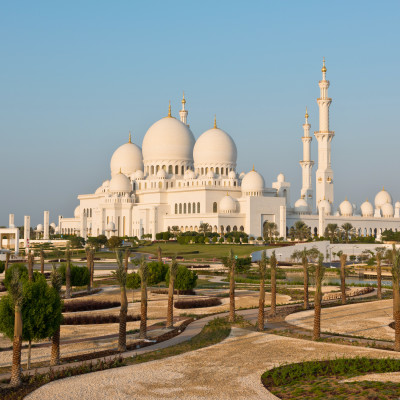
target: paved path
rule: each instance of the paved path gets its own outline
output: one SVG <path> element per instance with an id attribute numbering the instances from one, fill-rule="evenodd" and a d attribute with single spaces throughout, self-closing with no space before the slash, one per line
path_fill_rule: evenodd
<path id="1" fill-rule="evenodd" d="M 28 396 L 27 400 L 65 399 L 68 392 L 68 400 L 104 400 L 108 399 L 131 400 L 180 399 L 184 400 L 195 399 L 207 400 L 224 399 L 252 400 L 263 399 L 277 399 L 262 386 L 260 376 L 265 370 L 281 364 L 318 359 L 331 359 L 339 357 L 354 357 L 359 356 L 400 358 L 400 354 L 380 350 L 308 341 L 234 328 L 230 337 L 219 344 L 177 356 L 151 362 L 98 372 L 56 381 L 42 387 Z"/>

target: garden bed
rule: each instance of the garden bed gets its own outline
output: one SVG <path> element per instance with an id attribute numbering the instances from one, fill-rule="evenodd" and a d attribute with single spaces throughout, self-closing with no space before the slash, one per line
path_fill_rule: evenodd
<path id="1" fill-rule="evenodd" d="M 217 306 L 222 304 L 221 300 L 218 298 L 213 298 L 193 299 L 176 301 L 173 306 L 178 309 L 184 309 L 199 308 L 212 307 Z"/>
<path id="2" fill-rule="evenodd" d="M 86 315 L 67 316 L 63 318 L 62 325 L 79 325 L 100 324 L 119 323 L 119 315 L 103 315 L 105 314 L 97 315 L 93 315 L 90 314 Z M 140 315 L 127 315 L 127 322 L 138 321 L 140 320 Z"/>
<path id="3" fill-rule="evenodd" d="M 107 309 L 121 306 L 119 301 L 98 301 L 90 299 L 88 300 L 72 301 L 64 302 L 63 308 L 62 312 L 66 313 L 73 312 L 87 311 Z"/>
<path id="4" fill-rule="evenodd" d="M 265 387 L 272 393 L 282 399 L 313 399 L 336 400 L 344 399 L 357 400 L 377 399 L 388 400 L 400 397 L 400 388 L 398 383 L 361 381 L 353 382 L 342 382 L 345 379 L 369 373 L 377 373 L 396 372 L 400 371 L 400 360 L 387 358 L 383 359 L 357 358 L 346 359 L 341 358 L 336 360 L 318 361 L 312 361 L 286 365 L 281 366 L 267 371 L 262 375 L 261 380 Z"/>
<path id="5" fill-rule="evenodd" d="M 193 290 L 179 290 L 179 291 L 175 289 L 174 292 L 174 294 L 185 295 L 196 295 L 195 291 Z M 153 294 L 163 294 L 168 295 L 168 289 L 155 289 L 150 291 Z"/>

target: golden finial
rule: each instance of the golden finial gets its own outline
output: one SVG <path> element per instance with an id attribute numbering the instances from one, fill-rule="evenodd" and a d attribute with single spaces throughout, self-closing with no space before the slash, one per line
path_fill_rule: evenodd
<path id="1" fill-rule="evenodd" d="M 171 101 L 169 101 L 168 118 L 169 117 L 173 116 L 171 114 Z"/>
<path id="2" fill-rule="evenodd" d="M 305 118 L 308 119 L 309 115 L 307 109 L 307 105 L 306 108 Z"/>
<path id="3" fill-rule="evenodd" d="M 186 102 L 185 98 L 184 91 L 183 92 L 182 104 L 185 104 Z"/>
<path id="4" fill-rule="evenodd" d="M 131 138 L 131 131 L 129 131 L 129 138 L 128 143 L 132 143 Z"/>
<path id="5" fill-rule="evenodd" d="M 323 66 L 321 71 L 324 73 L 326 73 L 327 69 L 325 65 L 325 57 L 323 57 Z"/>
<path id="6" fill-rule="evenodd" d="M 119 174 L 122 174 L 122 170 L 120 166 Z"/>
<path id="7" fill-rule="evenodd" d="M 229 196 L 229 192 L 228 191 L 226 195 Z"/>
<path id="8" fill-rule="evenodd" d="M 384 185 L 382 190 L 385 191 L 385 188 Z"/>
<path id="9" fill-rule="evenodd" d="M 255 171 L 255 168 L 253 163 L 252 171 Z"/>
<path id="10" fill-rule="evenodd" d="M 218 128 L 217 127 L 216 116 L 215 114 L 214 121 L 214 129 Z"/>
<path id="11" fill-rule="evenodd" d="M 345 201 L 348 201 L 347 196 L 345 197 Z"/>

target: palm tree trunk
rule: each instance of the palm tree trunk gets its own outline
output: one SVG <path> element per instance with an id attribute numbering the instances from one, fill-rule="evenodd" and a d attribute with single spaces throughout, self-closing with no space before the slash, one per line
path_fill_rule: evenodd
<path id="1" fill-rule="evenodd" d="M 313 336 L 313 340 L 318 340 L 320 337 L 321 314 L 321 302 L 322 296 L 321 285 L 322 283 L 320 267 L 318 266 L 317 266 L 315 279 L 316 277 L 316 287 L 314 303 L 314 317 Z"/>
<path id="2" fill-rule="evenodd" d="M 235 261 L 233 261 L 230 271 L 230 289 L 229 293 L 230 299 L 230 303 L 229 322 L 233 323 L 235 319 Z"/>
<path id="3" fill-rule="evenodd" d="M 276 267 L 272 267 L 274 268 L 271 268 L 271 315 L 274 316 L 276 315 Z"/>
<path id="4" fill-rule="evenodd" d="M 53 366 L 58 365 L 60 361 L 60 327 L 58 327 L 52 338 L 51 356 L 50 365 Z"/>
<path id="5" fill-rule="evenodd" d="M 10 254 L 8 251 L 6 254 L 5 267 L 5 271 L 3 272 L 7 272 L 8 266 L 9 266 Z"/>
<path id="6" fill-rule="evenodd" d="M 395 341 L 394 350 L 396 351 L 400 351 L 400 300 L 399 285 L 399 281 L 398 279 L 394 279 L 393 286 L 393 292 L 394 310 L 395 332 Z"/>
<path id="7" fill-rule="evenodd" d="M 90 283 L 92 289 L 94 285 L 94 264 L 95 266 L 94 259 L 94 253 L 92 250 L 91 255 L 91 262 L 90 279 Z"/>
<path id="8" fill-rule="evenodd" d="M 13 351 L 12 364 L 10 386 L 15 387 L 20 386 L 22 382 L 21 363 L 22 334 L 22 315 L 20 306 L 15 306 L 15 319 L 14 328 Z"/>
<path id="9" fill-rule="evenodd" d="M 124 266 L 125 264 L 125 272 L 128 273 L 129 259 L 130 253 L 127 249 L 125 252 Z"/>
<path id="10" fill-rule="evenodd" d="M 121 286 L 121 305 L 120 314 L 119 329 L 118 350 L 119 352 L 123 352 L 126 351 L 126 324 L 127 318 L 128 304 L 127 299 L 126 290 L 125 286 Z"/>
<path id="11" fill-rule="evenodd" d="M 45 275 L 44 274 L 44 253 L 42 249 L 40 253 L 41 270 L 41 274 Z"/>
<path id="12" fill-rule="evenodd" d="M 69 250 L 67 250 L 67 254 L 66 273 L 66 288 L 65 297 L 66 299 L 70 299 L 71 297 L 71 274 L 70 259 L 70 255 Z"/>
<path id="13" fill-rule="evenodd" d="M 346 295 L 345 276 L 345 268 L 347 256 L 346 254 L 341 254 L 340 259 L 341 268 L 340 272 L 341 284 L 341 301 L 343 305 L 346 304 Z"/>
<path id="14" fill-rule="evenodd" d="M 173 314 L 174 286 L 174 278 L 170 277 L 168 293 L 168 300 L 167 317 L 166 328 L 173 328 Z"/>
<path id="15" fill-rule="evenodd" d="M 29 281 L 33 281 L 33 271 L 34 255 L 31 253 L 29 253 L 28 256 L 28 277 Z"/>
<path id="16" fill-rule="evenodd" d="M 91 253 L 89 249 L 86 253 L 87 257 L 87 267 L 89 274 L 89 280 L 87 288 L 87 292 L 90 293 L 91 291 L 91 278 L 90 280 L 91 272 Z"/>
<path id="17" fill-rule="evenodd" d="M 29 340 L 28 343 L 28 347 L 27 364 L 27 370 L 30 370 L 31 364 L 31 340 Z"/>
<path id="18" fill-rule="evenodd" d="M 265 317 L 264 313 L 265 303 L 265 275 L 264 273 L 261 277 L 260 282 L 259 304 L 258 319 L 258 331 L 263 331 L 264 329 Z"/>
<path id="19" fill-rule="evenodd" d="M 305 311 L 306 310 L 309 308 L 309 300 L 308 277 L 308 262 L 307 260 L 303 260 L 303 270 L 304 290 L 304 303 L 303 307 Z"/>
<path id="20" fill-rule="evenodd" d="M 147 337 L 147 283 L 143 281 L 141 289 L 141 314 L 140 329 L 140 333 L 139 337 L 143 339 Z"/>
<path id="21" fill-rule="evenodd" d="M 379 300 L 382 299 L 382 292 L 381 283 L 382 279 L 381 270 L 381 259 L 380 254 L 377 254 L 376 258 L 377 262 L 377 297 Z"/>

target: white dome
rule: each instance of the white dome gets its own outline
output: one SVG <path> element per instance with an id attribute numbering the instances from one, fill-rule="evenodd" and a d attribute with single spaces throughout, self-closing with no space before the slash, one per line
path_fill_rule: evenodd
<path id="1" fill-rule="evenodd" d="M 75 208 L 74 212 L 74 216 L 75 218 L 79 218 L 80 216 L 80 205 L 79 205 Z"/>
<path id="2" fill-rule="evenodd" d="M 279 183 L 285 182 L 285 177 L 283 173 L 280 173 L 277 177 L 277 182 L 281 182 Z"/>
<path id="3" fill-rule="evenodd" d="M 343 216 L 352 216 L 353 214 L 353 207 L 351 203 L 347 199 L 341 203 L 339 207 L 340 211 L 340 214 Z"/>
<path id="4" fill-rule="evenodd" d="M 243 179 L 245 175 L 245 172 L 241 172 L 239 176 L 239 179 Z"/>
<path id="5" fill-rule="evenodd" d="M 144 162 L 165 160 L 182 161 L 193 161 L 193 148 L 195 143 L 195 139 L 189 127 L 180 121 L 172 117 L 165 117 L 153 124 L 148 130 L 143 140 L 142 146 L 143 158 Z"/>
<path id="6" fill-rule="evenodd" d="M 167 174 L 165 170 L 164 169 L 160 169 L 157 173 L 157 178 L 161 179 L 165 179 L 167 176 Z"/>
<path id="7" fill-rule="evenodd" d="M 195 179 L 196 176 L 193 170 L 189 169 L 185 171 L 184 178 L 187 179 Z"/>
<path id="8" fill-rule="evenodd" d="M 114 153 L 111 159 L 110 165 L 111 171 L 111 177 L 121 172 L 126 175 L 130 175 L 138 170 L 143 169 L 143 163 L 142 152 L 139 146 L 130 142 L 128 142 L 119 147 Z"/>
<path id="9" fill-rule="evenodd" d="M 367 200 L 361 205 L 361 213 L 363 217 L 372 217 L 374 213 L 373 205 Z"/>
<path id="10" fill-rule="evenodd" d="M 395 208 L 400 208 L 400 201 L 397 201 L 395 204 Z"/>
<path id="11" fill-rule="evenodd" d="M 236 175 L 235 171 L 231 170 L 233 171 L 229 171 L 228 176 L 229 179 L 236 179 Z"/>
<path id="12" fill-rule="evenodd" d="M 381 209 L 382 213 L 382 216 L 385 218 L 390 218 L 394 216 L 394 209 L 392 204 L 391 203 L 387 203 L 383 205 L 382 205 Z"/>
<path id="13" fill-rule="evenodd" d="M 53 222 L 49 225 L 55 230 L 56 230 L 57 227 L 55 223 Z"/>
<path id="14" fill-rule="evenodd" d="M 203 133 L 196 141 L 193 152 L 194 163 L 196 168 L 199 166 L 205 166 L 213 164 L 217 164 L 228 165 L 234 167 L 236 166 L 237 154 L 237 149 L 235 143 L 229 134 L 218 128 L 212 128 Z"/>
<path id="15" fill-rule="evenodd" d="M 388 203 L 392 204 L 392 198 L 390 194 L 383 188 L 375 197 L 375 208 L 380 209 L 384 204 Z"/>
<path id="16" fill-rule="evenodd" d="M 138 170 L 132 175 L 134 180 L 137 180 L 144 179 L 144 172 L 142 170 Z"/>
<path id="17" fill-rule="evenodd" d="M 235 213 L 237 210 L 237 201 L 232 197 L 227 194 L 227 195 L 222 198 L 219 204 L 219 209 L 221 213 Z"/>
<path id="18" fill-rule="evenodd" d="M 294 205 L 295 211 L 301 213 L 305 213 L 310 212 L 310 210 L 307 201 L 303 198 L 301 198 L 297 200 Z"/>
<path id="19" fill-rule="evenodd" d="M 258 195 L 262 194 L 265 185 L 264 180 L 264 178 L 258 172 L 253 169 L 253 170 L 247 173 L 244 177 L 242 181 L 241 187 L 243 192 L 247 194 L 254 195 L 253 193 L 257 194 Z"/>
<path id="20" fill-rule="evenodd" d="M 107 225 L 106 231 L 107 230 L 111 231 L 115 230 L 115 225 L 111 220 Z"/>
<path id="21" fill-rule="evenodd" d="M 43 225 L 42 224 L 38 224 L 36 228 L 37 231 L 39 232 L 43 232 Z"/>
<path id="22" fill-rule="evenodd" d="M 131 186 L 129 178 L 127 178 L 124 174 L 120 173 L 116 175 L 111 179 L 109 187 L 111 192 L 131 192 Z"/>
<path id="23" fill-rule="evenodd" d="M 330 215 L 331 213 L 331 204 L 325 198 L 318 203 L 318 209 L 322 208 L 323 206 L 325 213 L 325 215 Z"/>

